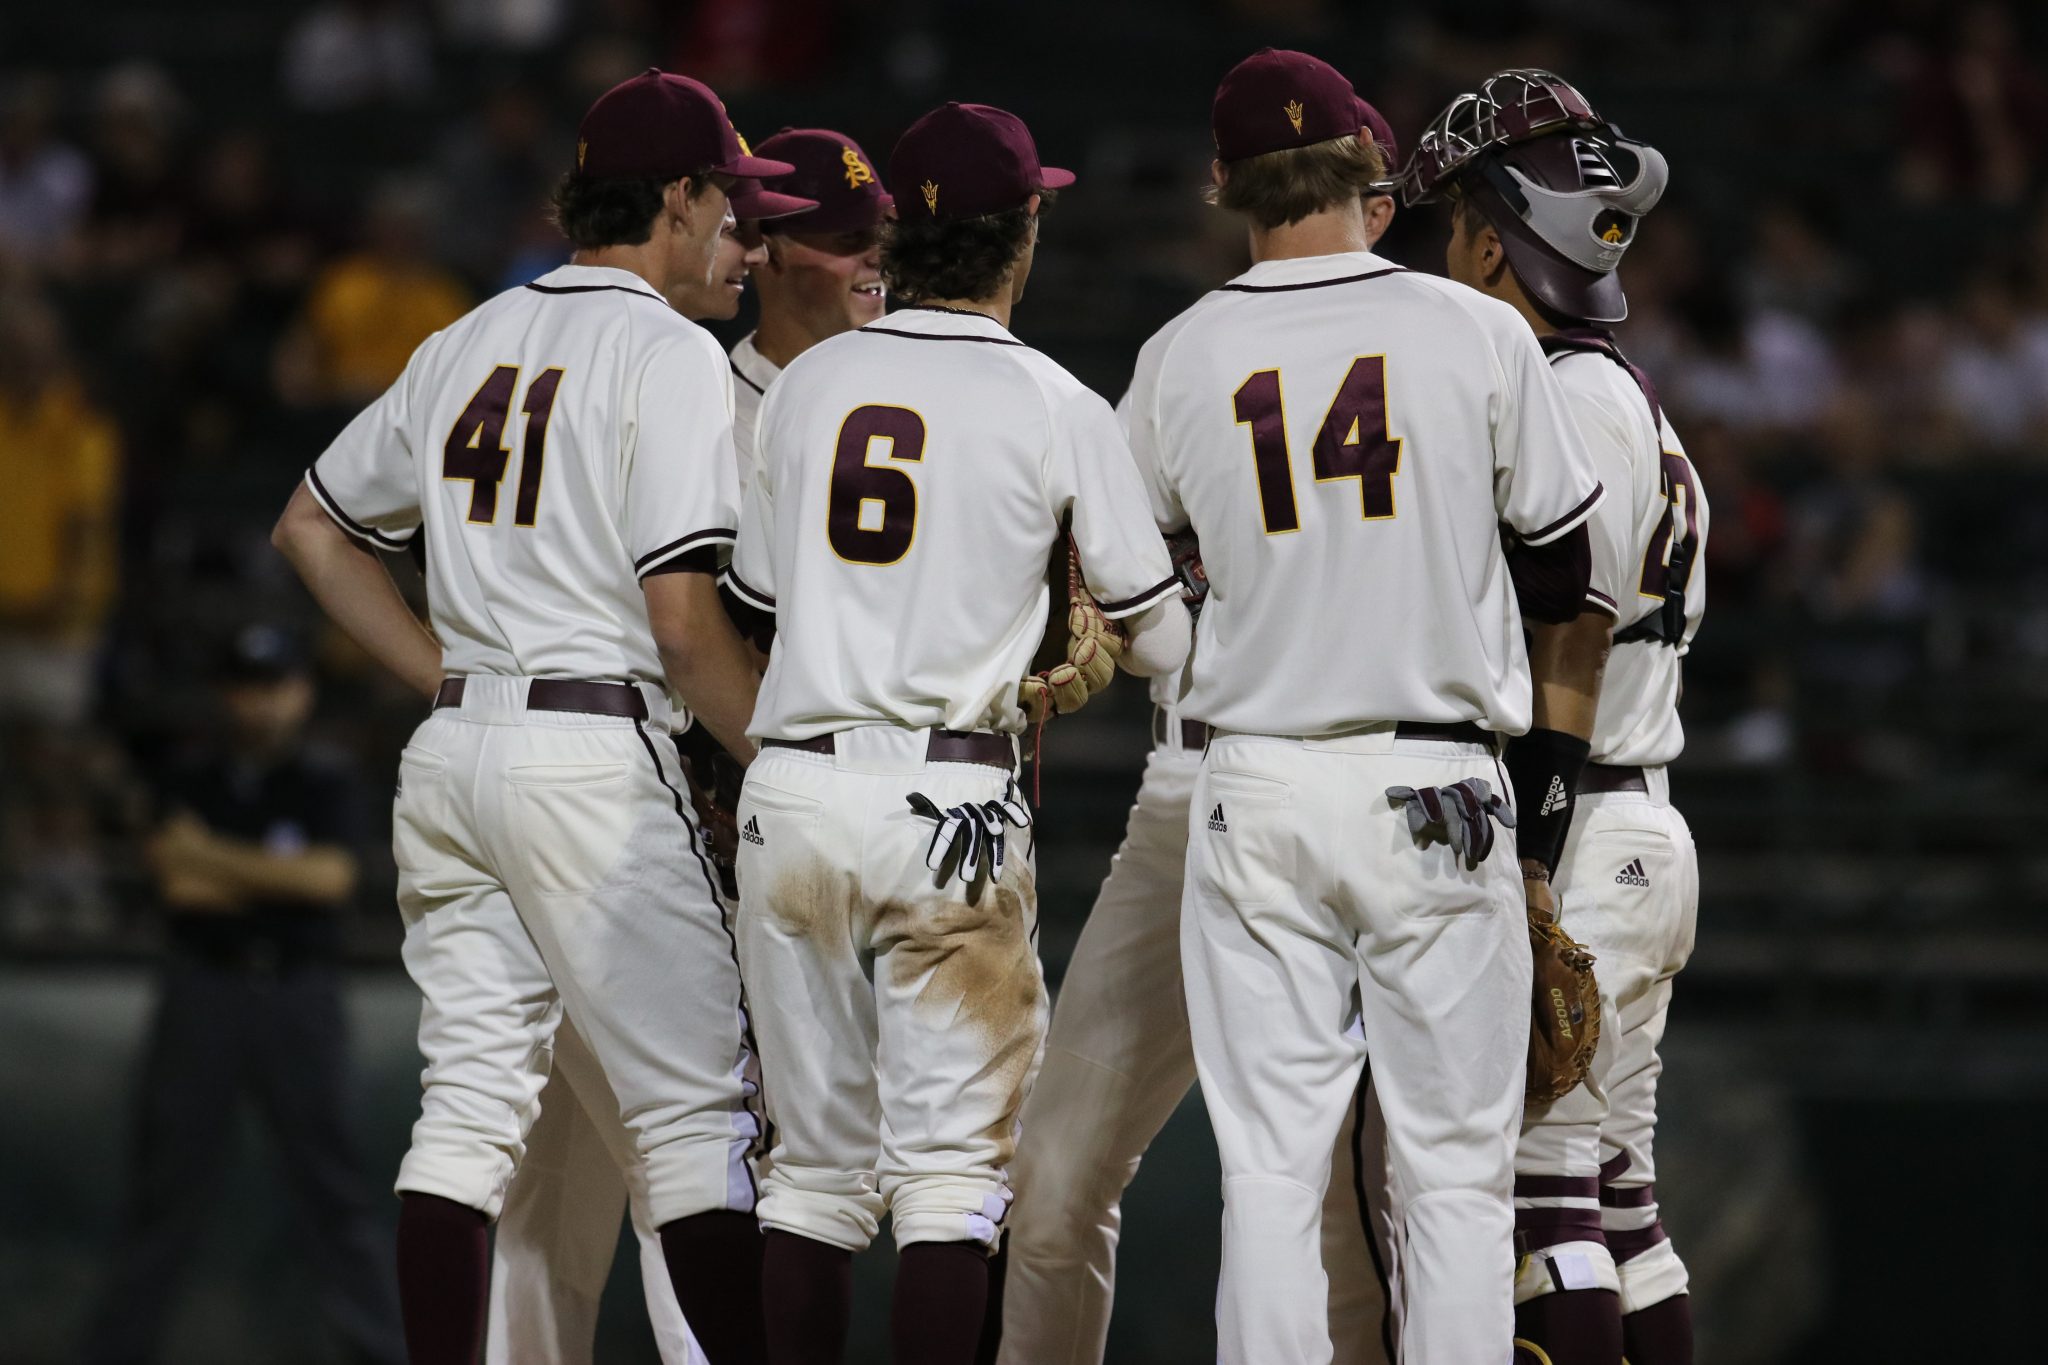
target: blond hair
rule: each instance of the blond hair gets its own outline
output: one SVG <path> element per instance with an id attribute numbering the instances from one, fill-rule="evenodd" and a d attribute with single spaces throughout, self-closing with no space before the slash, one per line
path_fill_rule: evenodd
<path id="1" fill-rule="evenodd" d="M 1387 176 L 1384 156 L 1370 139 L 1351 134 L 1302 147 L 1280 150 L 1225 163 L 1226 183 L 1205 189 L 1208 201 L 1249 217 L 1260 226 L 1268 229 L 1296 223 L 1313 214 L 1358 198 Z"/>

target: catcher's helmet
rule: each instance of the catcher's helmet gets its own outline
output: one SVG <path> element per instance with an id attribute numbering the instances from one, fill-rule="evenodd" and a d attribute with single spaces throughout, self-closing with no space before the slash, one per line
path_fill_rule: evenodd
<path id="1" fill-rule="evenodd" d="M 1516 68 L 1491 75 L 1475 92 L 1460 95 L 1435 118 L 1422 135 L 1402 175 L 1403 201 L 1410 205 L 1438 198 L 1449 188 L 1468 196 L 1501 236 L 1510 268 L 1539 304 L 1570 319 L 1609 324 L 1627 317 L 1627 305 L 1616 271 L 1640 220 L 1660 199 L 1668 179 L 1668 164 L 1656 149 L 1628 138 L 1595 111 L 1579 92 L 1552 72 Z"/>

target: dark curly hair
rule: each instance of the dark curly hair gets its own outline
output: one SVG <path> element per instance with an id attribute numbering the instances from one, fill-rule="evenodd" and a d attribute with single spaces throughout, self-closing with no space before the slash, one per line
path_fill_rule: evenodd
<path id="1" fill-rule="evenodd" d="M 667 187 L 676 178 L 607 180 L 589 178 L 572 172 L 563 176 L 551 193 L 552 216 L 557 226 L 577 249 L 594 249 L 612 245 L 638 245 L 648 242 Z M 713 182 L 705 172 L 689 176 L 689 198 L 696 199 Z"/>
<path id="2" fill-rule="evenodd" d="M 882 225 L 880 270 L 891 293 L 911 302 L 934 298 L 984 299 L 993 295 L 1019 260 L 1031 238 L 1034 217 L 1024 206 L 1008 211 L 974 218 L 946 221 L 894 219 Z M 1041 191 L 1041 211 L 1052 202 L 1052 192 Z"/>

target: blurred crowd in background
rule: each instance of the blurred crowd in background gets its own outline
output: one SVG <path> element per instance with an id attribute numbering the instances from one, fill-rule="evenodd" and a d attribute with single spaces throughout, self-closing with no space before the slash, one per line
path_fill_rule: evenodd
<path id="1" fill-rule="evenodd" d="M 1734 0 L 1720 5 L 1292 0 L 1011 5 L 886 0 L 327 0 L 317 3 L 110 1 L 0 16 L 0 945 L 19 952 L 137 952 L 153 942 L 148 835 L 162 820 L 157 777 L 218 732 L 211 674 L 224 643 L 253 621 L 307 632 L 326 697 L 315 737 L 379 778 L 421 709 L 336 638 L 322 634 L 267 535 L 301 470 L 435 328 L 566 257 L 544 211 L 581 110 L 600 89 L 653 63 L 707 79 L 753 139 L 787 124 L 842 126 L 878 154 L 909 119 L 942 98 L 988 99 L 1024 113 L 1049 157 L 1082 172 L 1052 217 L 1018 331 L 1114 399 L 1146 334 L 1244 263 L 1240 232 L 1202 203 L 1208 92 L 1228 64 L 1263 43 L 1306 47 L 1346 68 L 1408 146 L 1440 102 L 1499 66 L 1549 65 L 1671 159 L 1674 187 L 1627 258 L 1625 348 L 1655 378 L 1712 499 L 1709 615 L 1688 671 L 1689 772 L 1725 774 L 1731 791 L 1925 792 L 1967 806 L 2048 776 L 2043 743 L 2014 724 L 2039 704 L 2048 604 L 2048 10 L 1999 0 Z M 1441 269 L 1439 210 L 1405 211 L 1384 250 L 1411 267 Z M 360 951 L 395 945 L 395 916 L 375 914 Z M 372 874 L 363 902 L 389 904 Z"/>

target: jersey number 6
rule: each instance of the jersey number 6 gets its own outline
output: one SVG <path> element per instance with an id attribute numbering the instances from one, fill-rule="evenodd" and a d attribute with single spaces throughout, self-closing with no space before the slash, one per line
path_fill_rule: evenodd
<path id="1" fill-rule="evenodd" d="M 1393 479 L 1398 472 L 1403 441 L 1388 434 L 1384 355 L 1355 358 L 1339 387 L 1313 441 L 1313 472 L 1318 483 L 1354 478 L 1359 480 L 1362 520 L 1390 519 L 1395 515 Z M 1283 408 L 1280 371 L 1264 369 L 1249 376 L 1232 395 L 1237 424 L 1250 426 L 1259 498 L 1265 533 L 1270 535 L 1300 530 Z"/>
<path id="2" fill-rule="evenodd" d="M 828 542 L 842 560 L 858 564 L 887 565 L 901 561 L 913 543 L 917 517 L 916 483 L 901 468 L 870 463 L 869 454 L 874 441 L 888 441 L 887 458 L 892 461 L 921 462 L 926 436 L 924 421 L 915 411 L 895 406 L 867 405 L 855 409 L 844 419 L 838 436 L 828 500 Z M 879 507 L 878 515 L 869 514 L 870 503 Z"/>
<path id="3" fill-rule="evenodd" d="M 469 401 L 444 443 L 443 478 L 470 480 L 473 489 L 467 519 L 471 524 L 493 524 L 497 510 L 498 490 L 511 459 L 503 438 L 519 373 L 517 366 L 498 365 Z M 549 367 L 533 380 L 527 391 L 522 410 L 528 418 L 515 507 L 514 525 L 534 527 L 544 466 L 546 434 L 563 370 Z"/>

